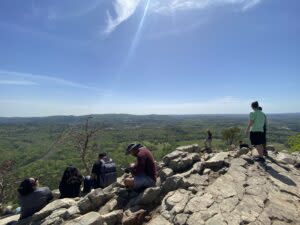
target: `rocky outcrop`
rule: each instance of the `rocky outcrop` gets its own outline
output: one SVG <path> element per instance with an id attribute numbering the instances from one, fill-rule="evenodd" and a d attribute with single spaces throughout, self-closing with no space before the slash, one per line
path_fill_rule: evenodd
<path id="1" fill-rule="evenodd" d="M 127 190 L 123 187 L 122 180 L 126 177 L 123 176 L 114 184 L 104 189 L 97 189 L 82 198 L 72 199 L 61 199 L 53 201 L 44 208 L 26 220 L 18 222 L 17 224 L 48 225 L 69 225 L 73 224 L 98 225 L 116 225 L 120 224 L 131 225 L 139 225 L 143 224 L 154 225 L 239 225 L 243 224 L 258 225 L 272 225 L 286 224 L 293 225 L 300 224 L 300 173 L 298 165 L 300 161 L 300 153 L 291 154 L 282 152 L 270 151 L 266 166 L 253 161 L 251 154 L 256 153 L 244 148 L 235 151 L 211 153 L 202 153 L 196 145 L 177 148 L 174 152 L 165 156 L 159 166 L 159 175 L 157 186 L 149 188 L 140 193 Z M 16 220 L 16 216 L 10 219 L 0 220 L 1 225 L 13 220 Z"/>

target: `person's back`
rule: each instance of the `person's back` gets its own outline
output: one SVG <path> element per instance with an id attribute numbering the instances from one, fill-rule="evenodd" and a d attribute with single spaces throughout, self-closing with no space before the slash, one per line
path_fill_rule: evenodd
<path id="1" fill-rule="evenodd" d="M 51 192 L 49 188 L 47 187 L 39 187 L 41 188 L 36 188 L 33 192 L 25 196 L 19 195 L 19 201 L 21 208 L 21 214 L 20 219 L 24 219 L 31 216 L 43 208 L 51 201 L 53 197 Z"/>
<path id="2" fill-rule="evenodd" d="M 80 194 L 81 185 L 83 180 L 83 178 L 79 171 L 76 167 L 72 166 L 68 166 L 64 172 L 62 179 L 60 183 L 59 188 L 61 194 L 60 198 L 74 198 L 79 196 Z"/>
<path id="3" fill-rule="evenodd" d="M 93 184 L 93 188 L 104 188 L 117 181 L 117 173 L 116 166 L 112 159 L 105 155 L 101 156 L 103 155 L 99 154 L 99 159 L 98 161 L 94 163 L 92 170 Z"/>
<path id="4" fill-rule="evenodd" d="M 59 188 L 60 192 L 61 193 L 60 198 L 74 198 L 79 196 L 80 194 L 80 192 L 82 180 L 76 179 L 72 180 L 74 181 L 64 182 L 60 182 Z"/>
<path id="5" fill-rule="evenodd" d="M 149 177 L 154 181 L 156 182 L 157 174 L 155 162 L 154 158 L 151 152 L 145 147 L 141 147 L 143 148 L 140 148 L 138 153 L 137 156 L 137 162 L 133 169 L 133 174 L 138 176 L 139 175 L 143 174 Z"/>
<path id="6" fill-rule="evenodd" d="M 264 132 L 264 128 L 266 123 L 266 118 L 265 114 L 261 111 L 259 110 L 255 110 L 255 111 L 250 113 L 250 118 L 253 122 L 253 124 L 251 128 L 251 132 Z"/>

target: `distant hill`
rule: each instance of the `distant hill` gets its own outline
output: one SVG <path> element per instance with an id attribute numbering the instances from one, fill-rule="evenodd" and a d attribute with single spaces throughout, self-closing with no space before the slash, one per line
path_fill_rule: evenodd
<path id="1" fill-rule="evenodd" d="M 139 123 L 144 122 L 149 122 L 151 123 L 161 121 L 167 122 L 182 121 L 202 120 L 206 121 L 211 120 L 217 121 L 224 120 L 228 121 L 233 119 L 235 120 L 244 120 L 248 118 L 248 114 L 212 114 L 178 115 L 142 115 L 120 114 L 93 114 L 95 115 L 73 116 L 74 115 L 66 116 L 61 116 L 35 117 L 0 117 L 0 124 L 25 124 L 29 123 L 40 124 L 73 124 L 82 123 L 89 116 L 93 116 L 93 122 L 110 123 L 126 123 L 135 122 Z M 300 113 L 287 113 L 283 114 L 268 114 L 268 118 L 271 120 L 281 120 L 292 121 L 300 119 Z"/>

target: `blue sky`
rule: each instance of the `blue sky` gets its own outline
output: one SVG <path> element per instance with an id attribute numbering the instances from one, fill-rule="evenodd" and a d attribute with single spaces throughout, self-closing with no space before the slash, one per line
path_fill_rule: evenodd
<path id="1" fill-rule="evenodd" d="M 267 113 L 300 112 L 300 22 L 300 2 L 296 0 L 153 0 L 48 0 L 41 1 L 35 0 L 22 1 L 13 0 L 0 0 L 0 116 L 20 116 L 79 115 L 95 113 L 168 114 L 233 113 L 248 113 L 250 101 L 259 100 Z"/>

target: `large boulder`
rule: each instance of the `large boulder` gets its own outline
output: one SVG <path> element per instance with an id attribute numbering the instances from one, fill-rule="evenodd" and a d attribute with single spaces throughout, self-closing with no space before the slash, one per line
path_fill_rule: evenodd
<path id="1" fill-rule="evenodd" d="M 103 221 L 100 214 L 96 212 L 90 212 L 86 214 L 70 221 L 68 221 L 63 225 L 103 225 Z"/>
<path id="2" fill-rule="evenodd" d="M 99 212 L 101 215 L 106 214 L 115 210 L 116 208 L 117 210 L 118 204 L 118 199 L 116 198 L 112 198 L 114 199 L 109 200 L 104 206 L 100 208 Z"/>
<path id="3" fill-rule="evenodd" d="M 34 221 L 38 221 L 43 219 L 48 216 L 53 212 L 56 210 L 63 208 L 67 209 L 76 204 L 75 200 L 67 198 L 62 199 L 56 200 L 50 203 L 41 210 L 33 215 L 32 220 Z"/>
<path id="4" fill-rule="evenodd" d="M 79 210 L 81 214 L 87 213 L 89 211 L 93 210 L 94 206 L 90 199 L 89 200 L 88 196 L 86 196 L 80 200 L 77 204 Z"/>
<path id="5" fill-rule="evenodd" d="M 101 218 L 104 224 L 107 225 L 116 225 L 121 223 L 123 216 L 123 210 L 115 210 L 117 211 L 113 211 L 109 213 L 102 215 L 101 214 Z"/>
<path id="6" fill-rule="evenodd" d="M 100 189 L 95 189 L 95 190 L 87 195 L 82 199 L 78 202 L 78 207 L 81 213 L 85 213 L 89 211 L 97 209 L 102 206 L 109 200 L 114 197 L 114 193 L 106 192 L 99 188 Z"/>
<path id="7" fill-rule="evenodd" d="M 279 162 L 285 164 L 289 164 L 294 165 L 296 162 L 296 158 L 292 155 L 287 153 L 281 152 L 279 152 L 276 159 Z"/>
<path id="8" fill-rule="evenodd" d="M 170 221 L 173 221 L 174 217 L 178 214 L 183 212 L 186 206 L 186 205 L 189 201 L 192 194 L 191 192 L 183 189 L 179 189 L 179 190 L 174 191 L 167 194 L 163 200 L 162 203 L 161 215 Z"/>
<path id="9" fill-rule="evenodd" d="M 217 153 L 211 158 L 206 162 L 214 162 L 225 161 L 227 158 L 228 160 L 228 158 L 230 154 L 229 152 L 221 152 Z"/>
<path id="10" fill-rule="evenodd" d="M 161 193 L 161 187 L 150 187 L 152 188 L 147 188 L 142 194 L 138 202 L 136 203 L 139 205 L 146 205 L 151 204 L 158 200 Z"/>
<path id="11" fill-rule="evenodd" d="M 152 219 L 152 220 L 147 223 L 147 225 L 172 225 L 171 223 L 162 216 L 160 215 L 157 216 Z"/>
<path id="12" fill-rule="evenodd" d="M 240 156 L 248 154 L 250 150 L 249 148 L 244 147 L 242 148 L 237 150 L 234 155 L 235 158 L 240 157 Z"/>
<path id="13" fill-rule="evenodd" d="M 159 177 L 160 176 L 162 182 L 164 182 L 166 179 L 174 174 L 172 169 L 168 168 L 166 168 L 162 169 L 159 173 Z"/>
<path id="14" fill-rule="evenodd" d="M 199 145 L 197 144 L 192 144 L 194 145 L 183 146 L 177 147 L 176 150 L 181 151 L 187 152 L 190 153 L 199 153 L 200 151 Z"/>
<path id="15" fill-rule="evenodd" d="M 44 219 L 42 224 L 45 225 L 59 224 L 63 222 L 63 218 L 62 218 L 65 213 L 68 210 L 64 208 L 59 208 L 61 209 L 58 209 L 53 212 L 47 217 Z"/>
<path id="16" fill-rule="evenodd" d="M 67 209 L 63 215 L 63 218 L 67 220 L 76 218 L 77 217 L 80 215 L 80 211 L 77 205 L 73 205 L 75 206 L 72 206 L 68 209 Z"/>
<path id="17" fill-rule="evenodd" d="M 18 220 L 20 216 L 21 215 L 15 215 L 7 217 L 6 217 L 2 219 L 0 219 L 0 225 L 5 225 L 12 222 L 17 221 L 18 221 Z"/>
<path id="18" fill-rule="evenodd" d="M 126 210 L 123 215 L 122 224 L 123 225 L 139 225 L 143 224 L 143 223 L 145 219 L 146 214 L 146 210 L 142 209 L 138 209 L 133 208 L 133 209 Z"/>
<path id="19" fill-rule="evenodd" d="M 167 178 L 166 180 L 162 185 L 162 192 L 164 193 L 168 193 L 168 192 L 176 190 L 176 189 L 185 187 L 184 184 L 184 177 L 182 175 L 178 174 L 172 176 Z"/>
<path id="20" fill-rule="evenodd" d="M 163 162 L 164 162 L 166 167 L 168 167 L 174 171 L 175 173 L 177 172 L 181 172 L 185 171 L 193 166 L 194 163 L 200 161 L 200 157 L 198 153 L 189 153 L 182 151 L 177 150 L 167 155 L 163 158 Z"/>

